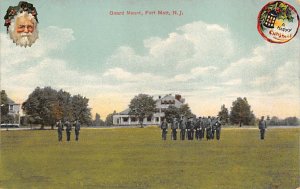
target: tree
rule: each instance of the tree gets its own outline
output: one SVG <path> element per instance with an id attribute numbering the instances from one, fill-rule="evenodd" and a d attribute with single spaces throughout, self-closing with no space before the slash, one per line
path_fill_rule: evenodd
<path id="1" fill-rule="evenodd" d="M 96 113 L 95 116 L 95 120 L 93 121 L 93 125 L 96 126 L 104 126 L 104 124 L 105 124 L 103 120 L 101 120 L 100 114 Z"/>
<path id="2" fill-rule="evenodd" d="M 231 123 L 240 125 L 241 128 L 242 124 L 249 125 L 254 124 L 255 122 L 255 117 L 252 111 L 251 112 L 251 107 L 248 102 L 246 97 L 242 98 L 240 97 L 232 103 L 232 105 L 230 115 L 230 119 Z"/>
<path id="3" fill-rule="evenodd" d="M 87 97 L 82 97 L 82 96 L 78 94 L 79 95 L 74 95 L 71 99 L 71 108 L 72 116 L 73 120 L 78 120 L 82 123 L 84 123 L 90 125 L 92 122 L 91 118 L 91 114 L 90 110 L 91 110 L 88 106 L 89 99 L 85 98 Z"/>
<path id="4" fill-rule="evenodd" d="M 105 123 L 106 126 L 110 126 L 113 125 L 113 115 L 117 114 L 116 113 L 115 109 L 114 112 L 110 114 L 108 114 L 106 118 Z"/>
<path id="5" fill-rule="evenodd" d="M 41 129 L 43 129 L 45 125 L 51 125 L 52 129 L 53 129 L 55 123 L 59 120 L 66 120 L 73 121 L 77 119 L 84 124 L 89 124 L 91 120 L 90 115 L 90 108 L 88 108 L 88 99 L 79 95 L 72 96 L 67 92 L 62 90 L 58 91 L 55 90 L 50 87 L 41 88 L 37 87 L 29 96 L 27 100 L 22 104 L 22 108 L 24 112 L 27 116 L 31 118 L 33 123 L 37 123 L 37 122 L 41 124 Z"/>
<path id="6" fill-rule="evenodd" d="M 223 123 L 227 124 L 229 120 L 229 114 L 228 110 L 225 106 L 224 103 L 221 107 L 221 109 L 219 113 L 218 114 L 218 115 L 221 119 Z"/>
<path id="7" fill-rule="evenodd" d="M 152 116 L 153 112 L 154 113 L 156 106 L 153 97 L 146 94 L 139 94 L 132 99 L 129 105 L 130 110 L 129 114 L 133 115 L 137 117 L 141 125 L 142 128 L 143 126 L 143 121 L 145 117 Z"/>
<path id="8" fill-rule="evenodd" d="M 2 90 L 1 93 L 1 103 L 0 101 L 1 109 L 1 123 L 9 121 L 8 120 L 8 109 L 9 111 L 8 102 L 8 98 L 6 93 L 5 90 Z"/>
<path id="9" fill-rule="evenodd" d="M 299 119 L 296 117 L 288 117 L 284 119 L 284 122 L 287 124 L 285 125 L 291 126 L 295 126 L 299 125 Z"/>
<path id="10" fill-rule="evenodd" d="M 27 100 L 22 104 L 22 109 L 24 110 L 25 114 L 29 115 L 35 119 L 40 119 L 41 129 L 43 129 L 46 124 L 51 125 L 55 123 L 54 117 L 55 119 L 54 111 L 52 110 L 53 106 L 54 103 L 55 105 L 57 95 L 57 91 L 56 91 L 50 87 L 46 87 L 42 89 L 38 87 L 29 95 L 29 96 Z"/>
<path id="11" fill-rule="evenodd" d="M 273 116 L 270 120 L 269 125 L 275 125 L 273 126 L 278 125 L 280 124 L 280 120 L 277 116 Z"/>
<path id="12" fill-rule="evenodd" d="M 165 117 L 168 122 L 172 122 L 170 121 L 174 118 L 180 118 L 180 113 L 179 108 L 176 107 L 171 105 L 172 106 L 170 106 L 166 109 L 164 113 L 165 113 Z"/>
<path id="13" fill-rule="evenodd" d="M 181 116 L 190 117 L 194 117 L 196 116 L 192 113 L 188 104 L 183 104 L 179 109 L 179 115 Z"/>

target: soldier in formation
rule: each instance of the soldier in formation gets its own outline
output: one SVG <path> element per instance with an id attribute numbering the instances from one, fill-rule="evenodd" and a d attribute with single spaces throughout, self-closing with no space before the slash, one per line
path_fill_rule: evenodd
<path id="1" fill-rule="evenodd" d="M 209 115 L 205 122 L 206 124 L 206 139 L 208 140 L 212 139 L 212 122 L 210 117 Z"/>
<path id="2" fill-rule="evenodd" d="M 58 141 L 61 142 L 62 142 L 62 135 L 63 129 L 63 125 L 60 119 L 56 124 L 57 129 L 58 133 Z"/>
<path id="3" fill-rule="evenodd" d="M 192 123 L 190 119 L 186 122 L 187 135 L 187 139 L 190 140 L 192 140 L 191 134 L 192 136 L 192 130 L 191 132 L 192 128 Z"/>
<path id="4" fill-rule="evenodd" d="M 190 119 L 190 140 L 193 140 L 194 139 L 195 127 L 195 122 L 192 116 Z"/>
<path id="5" fill-rule="evenodd" d="M 160 128 L 161 126 L 162 134 L 162 140 L 166 140 L 168 125 L 168 124 L 165 118 L 164 118 L 162 122 Z"/>
<path id="6" fill-rule="evenodd" d="M 60 119 L 56 124 L 57 129 L 58 133 L 58 141 L 62 142 L 62 137 L 64 128 L 65 126 L 66 131 L 67 141 L 70 141 L 71 137 L 72 126 L 74 126 L 75 134 L 75 140 L 77 141 L 79 140 L 79 136 L 81 125 L 79 121 L 80 120 L 77 120 L 71 123 L 67 120 L 63 123 Z"/>
<path id="7" fill-rule="evenodd" d="M 199 116 L 200 122 L 201 131 L 200 129 L 201 133 L 201 138 L 202 140 L 205 136 L 205 127 L 204 118 L 200 117 Z"/>
<path id="8" fill-rule="evenodd" d="M 72 129 L 72 127 L 71 123 L 67 120 L 65 123 L 66 130 L 67 140 L 68 141 L 70 141 L 70 137 Z"/>
<path id="9" fill-rule="evenodd" d="M 75 130 L 75 140 L 78 141 L 79 137 L 80 127 L 80 123 L 77 119 L 77 122 L 76 120 L 74 124 Z"/>
<path id="10" fill-rule="evenodd" d="M 177 131 L 179 122 L 178 122 L 176 118 L 173 118 L 171 125 L 172 132 L 171 137 L 172 140 L 177 140 Z"/>
<path id="11" fill-rule="evenodd" d="M 182 117 L 179 123 L 180 133 L 180 138 L 181 140 L 185 140 L 186 130 L 186 123 L 184 118 Z"/>
<path id="12" fill-rule="evenodd" d="M 220 141 L 221 127 L 222 125 L 221 118 L 217 117 L 213 117 L 207 116 L 209 117 L 203 117 L 195 118 L 191 117 L 188 119 L 185 117 L 181 117 L 179 121 L 175 118 L 174 118 L 169 121 L 172 123 L 169 123 L 172 130 L 171 136 L 171 140 L 176 140 L 177 138 L 177 130 L 179 127 L 180 131 L 180 140 L 193 140 L 194 138 L 198 140 L 202 140 L 205 136 L 205 132 L 206 134 L 206 139 L 208 140 L 212 140 L 215 138 Z M 168 124 L 168 122 L 164 119 L 165 120 L 161 123 L 162 135 L 163 140 L 165 140 L 167 132 Z"/>
<path id="13" fill-rule="evenodd" d="M 196 120 L 195 125 L 195 136 L 196 140 L 200 140 L 201 138 L 201 122 L 200 124 L 201 121 L 199 116 L 199 119 Z"/>

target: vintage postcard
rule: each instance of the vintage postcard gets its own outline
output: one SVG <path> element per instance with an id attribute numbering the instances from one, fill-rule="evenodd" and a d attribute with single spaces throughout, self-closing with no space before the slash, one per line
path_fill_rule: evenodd
<path id="1" fill-rule="evenodd" d="M 271 1 L 267 0 L 103 0 L 0 0 L 0 15 L 2 24 L 0 28 L 1 95 L 0 188 L 118 188 L 127 189 L 140 188 L 267 189 L 295 189 L 300 186 L 300 134 L 300 39 L 299 28 L 300 0 Z"/>

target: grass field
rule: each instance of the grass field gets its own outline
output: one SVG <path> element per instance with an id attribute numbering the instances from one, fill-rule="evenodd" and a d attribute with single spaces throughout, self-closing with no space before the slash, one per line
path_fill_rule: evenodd
<path id="1" fill-rule="evenodd" d="M 259 131 L 255 129 L 222 129 L 221 141 L 170 141 L 169 132 L 167 141 L 161 141 L 160 129 L 154 127 L 142 128 L 94 129 L 82 129 L 79 142 L 74 141 L 74 133 L 72 133 L 72 139 L 69 143 L 65 141 L 65 132 L 62 144 L 57 142 L 57 130 L 35 131 L 31 130 L 25 131 L 1 131 L 1 151 L 0 188 L 15 188 L 19 189 L 36 188 L 116 188 L 120 189 L 145 188 L 170 188 L 237 189 L 267 189 L 271 188 L 294 189 L 299 186 L 300 171 L 299 164 L 299 128 L 283 129 L 269 129 L 266 134 L 266 141 L 259 140 Z"/>

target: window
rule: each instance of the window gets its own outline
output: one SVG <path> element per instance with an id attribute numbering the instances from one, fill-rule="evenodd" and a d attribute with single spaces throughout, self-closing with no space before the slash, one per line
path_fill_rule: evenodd
<path id="1" fill-rule="evenodd" d="M 159 117 L 157 117 L 155 118 L 156 122 L 159 122 Z"/>
<path id="2" fill-rule="evenodd" d="M 128 122 L 128 117 L 123 117 L 123 122 Z"/>
<path id="3" fill-rule="evenodd" d="M 153 118 L 149 116 L 148 118 L 147 116 L 147 122 L 151 122 L 151 118 Z"/>
<path id="4" fill-rule="evenodd" d="M 136 122 L 137 121 L 136 117 L 131 117 L 131 122 Z"/>
<path id="5" fill-rule="evenodd" d="M 9 105 L 9 111 L 13 111 L 13 105 Z"/>

